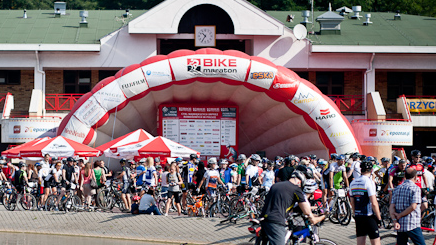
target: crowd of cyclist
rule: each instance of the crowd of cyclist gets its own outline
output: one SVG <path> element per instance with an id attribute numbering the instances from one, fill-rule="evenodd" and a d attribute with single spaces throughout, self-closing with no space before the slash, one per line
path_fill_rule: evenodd
<path id="1" fill-rule="evenodd" d="M 186 214 L 188 191 L 194 195 L 205 194 L 212 196 L 216 193 L 218 186 L 222 186 L 229 192 L 235 192 L 249 189 L 254 186 L 261 186 L 268 191 L 278 182 L 285 182 L 293 178 L 299 179 L 301 183 L 300 187 L 306 195 L 310 196 L 316 191 L 321 190 L 323 207 L 326 213 L 330 210 L 328 199 L 332 197 L 337 189 L 344 189 L 348 191 L 352 180 L 360 177 L 362 162 L 371 167 L 370 179 L 380 188 L 381 192 L 389 193 L 389 200 L 392 200 L 392 191 L 403 183 L 406 169 L 410 167 L 416 169 L 417 173 L 416 185 L 422 188 L 422 195 L 421 210 L 425 210 L 428 206 L 427 195 L 434 186 L 434 167 L 435 157 L 422 157 L 419 151 L 415 150 L 411 152 L 412 162 L 395 156 L 393 159 L 383 158 L 379 161 L 374 157 L 361 155 L 357 153 L 346 155 L 331 154 L 329 160 L 319 159 L 314 155 L 299 157 L 292 155 L 283 158 L 279 156 L 272 160 L 254 154 L 247 158 L 245 154 L 240 154 L 233 163 L 225 159 L 209 158 L 206 163 L 202 161 L 195 155 L 191 155 L 189 159 L 185 161 L 181 158 L 177 158 L 172 162 L 161 162 L 159 158 L 143 158 L 138 161 L 121 159 L 120 163 L 121 171 L 116 175 L 106 167 L 104 161 L 98 160 L 92 164 L 81 159 L 77 161 L 70 157 L 63 160 L 45 155 L 43 161 L 27 165 L 21 162 L 16 166 L 7 161 L 8 159 L 0 158 L 1 168 L 0 179 L 4 183 L 9 183 L 16 188 L 17 192 L 23 192 L 30 181 L 39 185 L 40 204 L 40 210 L 44 210 L 44 202 L 49 194 L 60 193 L 73 189 L 82 200 L 85 205 L 89 207 L 96 205 L 95 196 L 99 188 L 103 188 L 107 180 L 116 179 L 122 184 L 121 197 L 127 212 L 162 214 L 157 209 L 154 197 L 157 190 L 166 194 L 168 200 L 163 214 L 167 215 L 171 205 L 175 203 L 178 215 Z"/>

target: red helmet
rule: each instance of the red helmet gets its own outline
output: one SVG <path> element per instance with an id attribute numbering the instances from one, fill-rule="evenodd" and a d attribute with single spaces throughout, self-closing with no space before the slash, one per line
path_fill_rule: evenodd
<path id="1" fill-rule="evenodd" d="M 140 200 L 140 196 L 137 195 L 133 197 L 133 201 L 139 201 Z"/>

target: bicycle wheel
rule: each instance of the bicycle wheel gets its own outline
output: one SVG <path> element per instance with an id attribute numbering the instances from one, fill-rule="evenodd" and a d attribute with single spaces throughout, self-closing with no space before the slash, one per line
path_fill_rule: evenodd
<path id="1" fill-rule="evenodd" d="M 349 224 L 351 220 L 351 207 L 349 203 L 345 200 L 340 200 L 339 205 L 341 206 L 342 212 L 338 215 L 340 224 L 345 226 Z"/>
<path id="2" fill-rule="evenodd" d="M 45 211 L 54 211 L 57 205 L 57 200 L 58 196 L 56 195 L 49 195 L 46 201 L 45 206 Z"/>
<path id="3" fill-rule="evenodd" d="M 397 233 L 393 232 L 389 232 L 391 233 L 384 234 L 380 236 L 381 244 L 396 244 L 397 237 Z"/>
<path id="4" fill-rule="evenodd" d="M 17 196 L 17 197 L 19 209 L 28 210 L 32 210 L 36 209 L 37 205 L 36 199 L 33 195 L 29 194 L 21 195 L 21 194 Z"/>
<path id="5" fill-rule="evenodd" d="M 385 229 L 391 229 L 392 227 L 392 220 L 389 213 L 389 205 L 384 202 L 380 202 L 380 211 L 382 220 L 382 224 Z"/>
<path id="6" fill-rule="evenodd" d="M 321 237 L 319 241 L 314 243 L 315 244 L 320 245 L 324 244 L 325 245 L 336 245 L 338 244 L 328 239 L 323 239 Z"/>
<path id="7" fill-rule="evenodd" d="M 162 199 L 156 204 L 158 204 L 158 208 L 161 213 L 161 214 L 165 214 L 166 210 L 165 209 L 166 205 L 166 201 Z"/>
<path id="8" fill-rule="evenodd" d="M 98 207 L 103 210 L 106 211 L 112 210 L 112 209 L 114 206 L 114 199 L 109 189 L 103 189 L 99 191 L 97 195 L 96 202 Z"/>
<path id="9" fill-rule="evenodd" d="M 228 202 L 226 201 L 221 201 L 220 204 L 220 214 L 225 218 L 227 218 L 230 214 L 230 207 Z"/>
<path id="10" fill-rule="evenodd" d="M 433 229 L 434 227 L 435 218 L 435 214 L 434 211 L 432 211 L 429 213 L 425 211 L 424 211 L 426 215 L 422 218 L 421 222 L 421 226 L 424 227 Z"/>
<path id="11" fill-rule="evenodd" d="M 3 197 L 3 204 L 5 208 L 9 211 L 14 211 L 16 207 L 16 203 L 17 197 L 15 193 L 9 194 L 5 193 Z"/>
<path id="12" fill-rule="evenodd" d="M 245 205 L 241 202 L 243 201 L 236 200 L 236 202 L 233 202 L 231 208 L 231 215 L 238 215 L 246 212 L 245 207 Z"/>
<path id="13" fill-rule="evenodd" d="M 81 199 L 76 195 L 71 195 L 66 201 L 64 206 L 64 210 L 65 212 L 69 212 L 73 211 L 73 212 L 77 211 L 78 207 L 82 205 Z"/>
<path id="14" fill-rule="evenodd" d="M 334 205 L 329 214 L 329 217 L 328 217 L 330 221 L 334 224 L 339 224 L 340 222 L 338 218 L 339 215 L 338 200 Z"/>

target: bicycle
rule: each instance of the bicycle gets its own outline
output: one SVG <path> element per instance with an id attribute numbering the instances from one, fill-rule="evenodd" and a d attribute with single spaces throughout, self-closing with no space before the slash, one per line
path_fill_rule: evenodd
<path id="1" fill-rule="evenodd" d="M 221 223 L 228 222 L 226 221 L 234 222 L 236 225 L 237 220 L 242 219 L 246 217 L 253 219 L 257 218 L 260 215 L 261 209 L 258 209 L 259 206 L 263 206 L 263 200 L 258 200 L 258 202 L 262 202 L 262 203 L 254 203 L 251 199 L 251 197 L 255 195 L 258 190 L 255 186 L 250 192 L 246 192 L 241 195 L 232 201 L 230 211 L 231 209 L 230 215 L 224 220 L 219 223 Z"/>
<path id="2" fill-rule="evenodd" d="M 15 187 L 11 186 L 6 192 L 3 196 L 3 203 L 5 207 L 8 211 L 14 211 L 16 207 L 17 208 L 20 209 L 20 207 L 25 210 L 32 210 L 36 209 L 36 205 L 37 205 L 35 197 L 32 194 L 28 193 L 32 190 L 26 186 L 24 188 L 22 192 L 23 193 L 18 193 Z"/>
<path id="3" fill-rule="evenodd" d="M 334 241 L 327 239 L 319 237 L 319 229 L 322 225 L 323 221 L 315 225 L 311 225 L 307 216 L 297 213 L 289 214 L 287 221 L 287 233 L 285 238 L 286 244 L 293 245 L 307 244 L 316 245 L 337 245 Z M 250 242 L 255 239 L 255 245 L 265 245 L 269 243 L 266 235 L 261 228 L 259 220 L 251 219 L 252 226 L 248 228 L 249 232 L 256 235 L 255 237 L 250 239 Z M 305 225 L 302 226 L 296 225 L 295 219 L 299 217 L 303 219 L 301 223 Z"/>
<path id="4" fill-rule="evenodd" d="M 382 224 L 385 229 L 391 229 L 393 225 L 393 223 L 389 213 L 389 205 L 390 207 L 389 200 L 389 194 L 383 193 L 384 192 L 379 192 L 378 197 L 378 202 L 382 220 Z"/>
<path id="5" fill-rule="evenodd" d="M 335 189 L 334 192 L 334 196 L 330 202 L 329 204 L 330 208 L 330 212 L 328 217 L 331 222 L 335 224 L 347 225 L 350 223 L 351 219 L 351 207 L 346 193 L 344 189 Z"/>
<path id="6" fill-rule="evenodd" d="M 230 214 L 230 200 L 229 195 L 224 188 L 218 188 L 220 189 L 217 191 L 217 195 L 214 201 L 212 198 L 212 203 L 208 211 L 209 215 L 209 217 L 217 217 L 220 215 L 225 218 L 227 218 Z"/>
<path id="7" fill-rule="evenodd" d="M 66 190 L 65 194 L 61 196 L 61 191 L 59 190 L 58 189 L 57 194 L 53 194 L 49 195 L 46 201 L 45 206 L 45 210 L 48 211 L 65 211 L 63 212 L 77 211 L 77 209 L 81 204 L 81 200 L 78 196 L 74 194 L 76 186 L 75 184 L 71 183 L 70 186 L 69 190 Z"/>
<path id="8" fill-rule="evenodd" d="M 121 190 L 122 188 L 120 183 L 112 179 L 105 182 L 105 188 L 101 189 L 97 194 L 97 200 L 96 200 L 98 207 L 104 211 L 111 211 L 115 207 L 119 208 L 122 212 L 129 209 L 131 207 L 125 207 L 125 205 L 121 197 Z"/>

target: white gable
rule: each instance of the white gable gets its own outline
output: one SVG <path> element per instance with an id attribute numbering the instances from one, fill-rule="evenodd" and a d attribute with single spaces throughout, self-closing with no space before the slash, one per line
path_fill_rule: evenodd
<path id="1" fill-rule="evenodd" d="M 158 34 L 177 34 L 179 23 L 185 13 L 190 9 L 198 5 L 205 4 L 210 4 L 222 8 L 232 19 L 236 35 L 283 35 L 284 25 L 253 5 L 243 0 L 166 0 L 132 21 L 128 23 L 129 33 Z"/>

